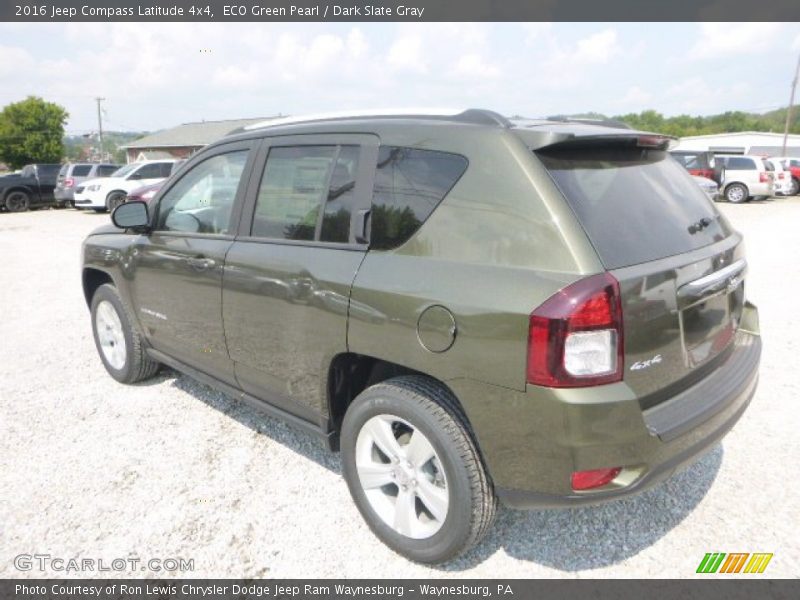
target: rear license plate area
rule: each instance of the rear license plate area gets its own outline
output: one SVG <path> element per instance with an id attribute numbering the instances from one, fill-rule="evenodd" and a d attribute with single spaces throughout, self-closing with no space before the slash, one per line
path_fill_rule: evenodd
<path id="1" fill-rule="evenodd" d="M 680 311 L 680 322 L 685 361 L 688 367 L 696 367 L 713 358 L 725 349 L 732 340 L 741 319 L 744 303 L 744 282 L 740 281 L 736 287 L 702 300 Z"/>

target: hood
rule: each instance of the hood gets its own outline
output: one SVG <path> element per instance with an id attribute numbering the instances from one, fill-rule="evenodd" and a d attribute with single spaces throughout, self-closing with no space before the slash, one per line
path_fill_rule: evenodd
<path id="1" fill-rule="evenodd" d="M 118 234 L 124 234 L 126 230 L 118 228 L 112 223 L 107 223 L 96 228 L 89 233 L 87 237 L 99 235 Z"/>

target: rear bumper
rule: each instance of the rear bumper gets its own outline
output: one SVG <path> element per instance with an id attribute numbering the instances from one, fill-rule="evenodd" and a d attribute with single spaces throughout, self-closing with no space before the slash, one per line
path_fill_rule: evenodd
<path id="1" fill-rule="evenodd" d="M 507 391 L 484 397 L 460 396 L 473 427 L 500 500 L 513 508 L 565 507 L 600 503 L 636 494 L 653 486 L 696 459 L 720 441 L 744 413 L 756 389 L 761 350 L 760 337 L 740 330 L 730 357 L 708 377 L 674 397 L 644 412 L 625 383 L 580 389 L 554 390 L 532 386 L 515 398 Z M 572 472 L 622 466 L 621 476 L 602 488 L 584 492 L 574 492 L 569 482 Z M 456 383 L 454 390 L 458 396 L 460 391 Z"/>

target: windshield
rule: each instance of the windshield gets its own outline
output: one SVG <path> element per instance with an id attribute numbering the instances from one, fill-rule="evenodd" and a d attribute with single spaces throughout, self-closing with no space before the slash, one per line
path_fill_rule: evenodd
<path id="1" fill-rule="evenodd" d="M 123 177 L 127 175 L 132 171 L 140 165 L 133 163 L 124 166 L 118 169 L 109 176 L 114 177 Z"/>
<path id="2" fill-rule="evenodd" d="M 661 150 L 639 148 L 633 143 L 606 143 L 589 145 L 560 144 L 541 149 L 537 153 L 582 224 L 606 267 L 612 269 L 650 261 L 690 251 L 723 239 L 731 233 L 730 227 L 713 204 L 677 161 Z"/>

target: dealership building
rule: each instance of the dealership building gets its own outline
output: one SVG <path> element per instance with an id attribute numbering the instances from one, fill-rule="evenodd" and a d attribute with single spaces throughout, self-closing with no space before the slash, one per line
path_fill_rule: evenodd
<path id="1" fill-rule="evenodd" d="M 683 150 L 709 151 L 727 154 L 751 154 L 777 156 L 781 156 L 784 137 L 782 133 L 777 133 L 751 132 L 741 132 L 692 136 L 680 138 L 679 143 L 676 149 Z M 787 156 L 800 157 L 800 135 L 789 135 L 787 141 L 786 152 Z"/>
<path id="2" fill-rule="evenodd" d="M 262 117 L 258 118 L 187 123 L 151 134 L 123 146 L 125 150 L 128 163 L 151 159 L 182 158 L 187 158 L 200 149 L 209 144 L 244 127 L 277 117 Z"/>

